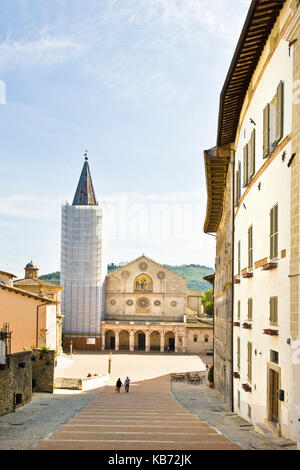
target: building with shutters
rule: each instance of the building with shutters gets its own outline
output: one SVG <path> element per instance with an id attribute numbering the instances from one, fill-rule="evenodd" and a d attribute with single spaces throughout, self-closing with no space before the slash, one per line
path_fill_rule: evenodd
<path id="1" fill-rule="evenodd" d="M 61 284 L 64 289 L 62 295 L 62 311 L 64 315 L 63 328 L 63 347 L 68 349 L 71 341 L 75 349 L 100 349 L 100 341 L 101 321 L 103 320 L 104 280 L 106 272 L 106 265 L 103 261 L 102 209 L 97 202 L 91 176 L 87 157 L 86 157 L 72 205 L 67 204 L 62 207 L 61 248 Z"/>
<path id="2" fill-rule="evenodd" d="M 204 228 L 206 233 L 216 233 L 217 245 L 215 273 L 215 383 L 235 412 L 254 425 L 256 430 L 300 441 L 300 369 L 299 290 L 299 160 L 300 102 L 297 92 L 300 82 L 300 23 L 299 2 L 291 0 L 281 1 L 253 0 L 251 5 L 221 93 L 220 100 L 217 146 L 204 153 L 207 185 L 207 211 Z"/>

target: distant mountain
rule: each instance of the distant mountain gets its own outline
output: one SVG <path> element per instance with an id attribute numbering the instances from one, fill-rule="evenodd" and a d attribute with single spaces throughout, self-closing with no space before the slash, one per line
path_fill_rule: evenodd
<path id="1" fill-rule="evenodd" d="M 163 265 L 167 268 L 183 276 L 187 279 L 187 287 L 192 290 L 198 290 L 205 291 L 211 288 L 211 284 L 204 280 L 203 277 L 213 273 L 215 269 L 205 266 L 193 264 L 188 265 L 178 265 L 180 266 Z M 60 285 L 60 271 L 55 272 L 39 276 L 40 279 Z M 108 264 L 107 272 L 110 273 L 128 263 L 122 263 L 118 265 L 112 263 Z"/>

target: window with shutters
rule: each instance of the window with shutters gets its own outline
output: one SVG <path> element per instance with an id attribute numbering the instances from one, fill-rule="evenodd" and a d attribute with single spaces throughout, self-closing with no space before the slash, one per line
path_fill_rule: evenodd
<path id="1" fill-rule="evenodd" d="M 240 370 L 240 337 L 237 337 L 237 369 Z"/>
<path id="2" fill-rule="evenodd" d="M 237 303 L 237 319 L 240 320 L 240 299 Z"/>
<path id="3" fill-rule="evenodd" d="M 253 226 L 251 225 L 248 230 L 248 269 L 251 270 L 253 269 Z"/>
<path id="4" fill-rule="evenodd" d="M 248 184 L 248 146 L 247 143 L 244 147 L 243 152 L 243 187 L 246 187 Z"/>
<path id="5" fill-rule="evenodd" d="M 276 260 L 278 257 L 278 204 L 277 204 L 271 209 L 270 214 L 270 260 Z"/>
<path id="6" fill-rule="evenodd" d="M 278 324 L 278 297 L 271 297 L 269 303 L 270 301 L 270 318 L 269 316 L 270 325 L 277 326 Z"/>
<path id="7" fill-rule="evenodd" d="M 254 176 L 255 172 L 255 129 L 252 130 L 252 131 L 250 140 L 248 144 L 248 171 L 249 175 L 248 176 L 249 180 Z"/>
<path id="8" fill-rule="evenodd" d="M 237 170 L 235 174 L 235 205 L 237 206 L 241 197 L 241 163 L 242 162 L 238 161 Z"/>
<path id="9" fill-rule="evenodd" d="M 252 343 L 250 342 L 249 341 L 247 346 L 248 352 L 248 361 L 247 359 L 248 365 L 248 372 L 247 376 L 249 381 L 251 382 L 252 380 Z"/>
<path id="10" fill-rule="evenodd" d="M 246 187 L 248 185 L 255 173 L 255 129 L 253 129 L 251 133 L 251 136 L 249 142 L 244 146 L 243 153 L 243 187 Z"/>
<path id="11" fill-rule="evenodd" d="M 267 104 L 263 111 L 263 158 L 266 158 L 277 146 L 279 142 L 283 136 L 283 89 L 284 91 L 283 81 L 280 81 L 277 87 L 276 93 L 271 102 Z"/>
<path id="12" fill-rule="evenodd" d="M 238 263 L 238 274 L 240 277 L 241 271 L 241 257 L 240 259 L 241 253 L 241 243 L 239 240 L 238 245 L 238 261 L 237 259 Z"/>
<path id="13" fill-rule="evenodd" d="M 237 406 L 240 410 L 240 391 L 239 390 L 237 395 L 238 397 L 237 402 Z"/>
<path id="14" fill-rule="evenodd" d="M 247 319 L 251 321 L 253 320 L 253 300 L 254 299 L 250 298 L 248 300 L 248 312 Z"/>

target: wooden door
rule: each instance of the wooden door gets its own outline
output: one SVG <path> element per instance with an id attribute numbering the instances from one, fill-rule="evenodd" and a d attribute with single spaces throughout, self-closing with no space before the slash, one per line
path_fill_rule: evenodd
<path id="1" fill-rule="evenodd" d="M 279 373 L 272 369 L 270 369 L 270 420 L 273 422 L 277 423 L 279 414 L 278 415 L 279 409 L 278 395 L 279 389 Z"/>
<path id="2" fill-rule="evenodd" d="M 145 350 L 145 334 L 141 333 L 142 334 L 138 334 L 138 349 L 141 350 Z"/>

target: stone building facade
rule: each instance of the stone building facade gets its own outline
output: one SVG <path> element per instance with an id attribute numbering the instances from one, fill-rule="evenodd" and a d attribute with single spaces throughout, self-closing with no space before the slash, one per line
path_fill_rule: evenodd
<path id="1" fill-rule="evenodd" d="M 221 352 L 216 350 L 218 343 L 218 294 L 221 290 L 217 280 L 231 271 L 232 298 L 221 304 L 223 319 L 231 303 L 232 344 L 233 410 L 254 425 L 257 431 L 264 433 L 266 428 L 275 435 L 300 441 L 299 426 L 299 330 L 298 325 L 299 259 L 299 103 L 296 98 L 299 87 L 299 54 L 297 36 L 299 32 L 299 2 L 291 0 L 277 2 L 253 0 L 250 7 L 220 98 L 220 104 L 217 148 L 231 147 L 233 154 L 233 166 L 228 165 L 222 181 L 216 160 L 212 167 L 206 159 L 208 201 L 205 231 L 217 233 L 215 304 L 215 363 Z M 231 188 L 233 220 L 226 216 L 229 184 Z M 224 240 L 231 230 L 232 244 L 230 249 Z M 225 400 L 229 401 L 229 389 L 224 387 Z"/>
<path id="2" fill-rule="evenodd" d="M 14 286 L 18 288 L 32 293 L 38 296 L 43 297 L 50 299 L 55 303 L 56 309 L 56 328 L 52 328 L 52 333 L 48 332 L 45 332 L 46 336 L 53 335 L 55 334 L 56 338 L 56 345 L 55 349 L 58 355 L 62 353 L 62 328 L 63 316 L 61 313 L 61 293 L 63 289 L 61 286 L 42 280 L 38 278 L 38 273 L 39 269 L 31 262 L 26 265 L 25 270 L 25 278 L 18 280 L 14 281 Z M 51 348 L 55 347 L 51 343 Z"/>
<path id="3" fill-rule="evenodd" d="M 164 352 L 167 348 L 175 352 L 189 352 L 202 353 L 207 348 L 212 346 L 212 321 L 204 317 L 201 309 L 201 316 L 196 315 L 202 293 L 198 293 L 200 299 L 195 300 L 196 294 L 186 289 L 186 279 L 172 271 L 144 256 L 143 256 L 107 275 L 106 280 L 106 309 L 105 318 L 102 322 L 102 332 L 101 349 L 116 350 L 142 350 L 147 352 L 154 351 Z M 187 307 L 188 303 L 190 307 L 187 314 Z M 191 312 L 195 312 L 194 316 Z"/>

